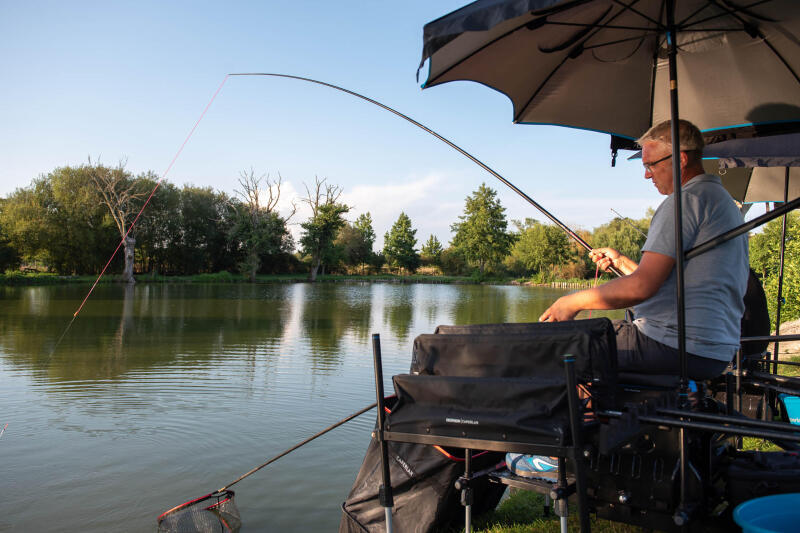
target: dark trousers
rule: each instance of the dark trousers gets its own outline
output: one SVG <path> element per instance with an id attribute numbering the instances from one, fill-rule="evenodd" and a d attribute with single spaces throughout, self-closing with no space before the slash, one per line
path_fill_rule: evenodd
<path id="1" fill-rule="evenodd" d="M 646 374 L 680 375 L 680 360 L 679 351 L 644 335 L 632 322 L 625 320 L 615 320 L 613 323 L 616 335 L 619 371 Z M 722 375 L 729 362 L 688 354 L 688 374 L 691 379 L 701 381 Z"/>

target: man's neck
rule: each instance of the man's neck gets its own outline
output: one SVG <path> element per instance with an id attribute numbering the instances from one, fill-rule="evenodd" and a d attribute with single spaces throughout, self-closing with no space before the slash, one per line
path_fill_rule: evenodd
<path id="1" fill-rule="evenodd" d="M 684 185 L 696 176 L 704 174 L 705 170 L 700 166 L 690 166 L 692 167 L 687 167 L 683 170 L 682 175 L 681 184 Z"/>

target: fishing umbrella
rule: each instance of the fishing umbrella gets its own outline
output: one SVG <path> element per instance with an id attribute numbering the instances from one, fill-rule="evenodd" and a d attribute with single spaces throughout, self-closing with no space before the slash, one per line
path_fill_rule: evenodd
<path id="1" fill-rule="evenodd" d="M 681 112 L 703 131 L 723 135 L 728 129 L 748 126 L 757 134 L 800 120 L 800 2 L 793 0 L 683 0 L 678 2 L 656 0 L 480 0 L 425 25 L 421 67 L 428 61 L 428 76 L 423 88 L 457 80 L 472 80 L 504 93 L 513 103 L 513 121 L 520 123 L 556 124 L 607 132 L 634 140 L 654 124 L 670 118 L 670 63 L 674 66 L 680 87 L 677 103 Z M 673 42 L 675 57 L 669 60 Z"/>

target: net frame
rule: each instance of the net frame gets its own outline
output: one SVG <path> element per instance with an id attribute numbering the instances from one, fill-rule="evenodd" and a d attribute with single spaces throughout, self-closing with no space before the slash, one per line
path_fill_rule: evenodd
<path id="1" fill-rule="evenodd" d="M 157 517 L 158 533 L 204 533 L 209 532 L 233 533 L 238 532 L 241 526 L 241 518 L 234 499 L 235 494 L 233 490 L 223 489 L 199 497 L 181 504 L 166 511 Z"/>

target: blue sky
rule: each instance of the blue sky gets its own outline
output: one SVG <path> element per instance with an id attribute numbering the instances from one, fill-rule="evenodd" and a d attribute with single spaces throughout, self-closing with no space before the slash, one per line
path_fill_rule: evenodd
<path id="1" fill-rule="evenodd" d="M 123 159 L 134 174 L 150 170 L 162 175 L 227 72 L 277 72 L 315 78 L 362 93 L 413 117 L 480 158 L 571 227 L 590 229 L 613 218 L 610 208 L 635 219 L 662 200 L 651 183 L 643 178 L 642 165 L 621 160 L 611 169 L 608 136 L 565 128 L 511 124 L 511 103 L 502 95 L 475 83 L 457 82 L 422 91 L 416 78 L 423 24 L 463 5 L 463 1 L 349 2 L 16 2 L 0 1 L 0 153 L 0 197 L 61 165 L 78 165 L 90 158 L 112 165 Z M 544 218 L 483 170 L 431 136 L 379 108 L 330 89 L 294 81 L 266 78 L 230 77 L 165 179 L 178 185 L 189 183 L 233 193 L 241 170 L 284 177 L 284 200 L 303 191 L 318 176 L 344 188 L 343 200 L 353 206 L 349 219 L 369 210 L 379 241 L 402 210 L 410 216 L 420 243 L 432 233 L 445 243 L 451 239 L 449 227 L 462 211 L 465 198 L 484 181 L 498 192 L 509 219 Z M 298 223 L 306 217 L 301 210 L 292 221 Z"/>

